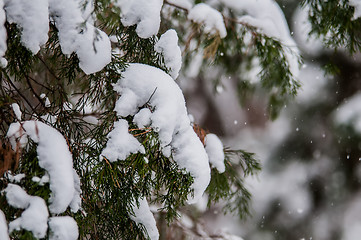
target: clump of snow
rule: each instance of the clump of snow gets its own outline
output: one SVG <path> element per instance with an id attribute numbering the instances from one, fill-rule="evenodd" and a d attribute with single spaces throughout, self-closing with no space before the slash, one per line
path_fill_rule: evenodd
<path id="1" fill-rule="evenodd" d="M 9 231 L 10 233 L 15 230 L 25 229 L 26 230 L 31 231 L 36 238 L 45 238 L 48 226 L 47 222 L 49 214 L 47 208 L 45 201 L 41 198 L 36 196 L 31 196 L 26 193 L 20 186 L 13 184 L 8 184 L 7 188 L 3 191 L 6 193 L 7 202 L 13 207 L 16 208 L 25 209 L 21 216 L 16 219 L 9 224 Z"/>
<path id="2" fill-rule="evenodd" d="M 10 125 L 7 133 L 7 137 L 9 138 L 13 151 L 17 149 L 17 145 L 19 142 L 20 146 L 21 147 L 25 147 L 28 142 L 28 140 L 26 136 L 26 134 L 24 134 L 24 130 L 19 122 L 15 122 Z"/>
<path id="3" fill-rule="evenodd" d="M 159 239 L 159 233 L 156 224 L 156 222 L 152 213 L 149 208 L 149 206 L 147 200 L 143 198 L 142 198 L 140 199 L 139 200 L 139 208 L 133 200 L 133 209 L 134 215 L 135 216 L 131 215 L 130 216 L 131 219 L 138 224 L 142 224 L 145 228 L 149 237 L 151 240 L 155 240 Z"/>
<path id="4" fill-rule="evenodd" d="M 190 0 L 167 0 L 167 3 L 172 4 L 179 7 L 186 9 L 189 11 L 192 7 L 193 6 Z"/>
<path id="5" fill-rule="evenodd" d="M 70 206 L 72 212 L 75 213 L 81 208 L 81 193 L 82 193 L 80 184 L 81 186 L 80 178 L 76 171 L 73 168 L 74 185 L 74 189 L 75 189 L 74 193 L 73 198 L 69 206 Z"/>
<path id="6" fill-rule="evenodd" d="M 78 228 L 76 221 L 72 218 L 68 216 L 62 216 L 58 217 L 53 217 L 49 218 L 50 237 L 48 238 L 51 240 L 77 240 L 79 235 Z"/>
<path id="7" fill-rule="evenodd" d="M 70 54 L 75 51 L 80 60 L 79 66 L 86 74 L 90 74 L 99 71 L 111 61 L 111 46 L 109 38 L 104 32 L 96 28 L 91 24 L 83 19 L 81 10 L 78 1 L 72 0 L 49 0 L 49 12 L 51 16 L 55 21 L 55 25 L 59 31 L 59 40 L 63 54 Z M 81 25 L 85 25 L 80 29 Z"/>
<path id="8" fill-rule="evenodd" d="M 159 30 L 161 18 L 160 17 L 160 12 L 163 4 L 163 0 L 119 0 L 113 3 L 121 9 L 121 21 L 124 26 L 131 26 L 137 24 L 136 31 L 139 37 L 144 38 L 148 38 L 152 36 L 157 34 Z"/>
<path id="9" fill-rule="evenodd" d="M 7 49 L 7 45 L 6 41 L 7 35 L 6 29 L 4 23 L 5 25 L 6 19 L 6 15 L 4 9 L 4 1 L 0 1 L 0 67 L 6 67 L 7 63 L 7 61 L 4 57 L 5 53 Z"/>
<path id="10" fill-rule="evenodd" d="M 288 27 L 287 22 L 281 9 L 275 0 L 241 0 L 243 1 L 236 0 L 219 0 L 231 9 L 235 11 L 242 16 L 238 17 L 238 21 L 245 23 L 256 28 L 261 32 L 270 37 L 277 39 L 284 45 L 288 47 L 292 51 L 285 50 L 285 56 L 289 64 L 290 69 L 293 76 L 297 77 L 299 74 L 299 69 L 298 58 L 299 52 L 296 44 L 292 38 Z"/>
<path id="11" fill-rule="evenodd" d="M 37 176 L 32 177 L 32 181 L 37 183 L 41 186 L 44 186 L 46 182 L 47 183 L 48 183 L 50 179 L 48 174 L 46 172 L 42 178 L 36 177 Z"/>
<path id="12" fill-rule="evenodd" d="M 7 175 L 10 182 L 12 182 L 19 183 L 25 176 L 26 175 L 22 173 L 22 174 L 13 175 L 9 172 L 8 171 L 8 175 Z"/>
<path id="13" fill-rule="evenodd" d="M 140 128 L 144 128 L 145 126 L 149 126 L 151 122 L 150 117 L 151 119 L 151 111 L 147 108 L 142 108 L 135 116 L 134 114 L 133 122 Z"/>
<path id="14" fill-rule="evenodd" d="M 45 95 L 47 94 L 42 93 L 41 95 L 40 93 L 40 98 L 43 99 L 45 99 L 45 104 L 44 102 L 45 106 L 46 107 L 50 107 L 51 105 L 49 98 Z"/>
<path id="15" fill-rule="evenodd" d="M 34 0 L 30 1 L 24 0 L 4 0 L 5 8 L 8 23 L 16 23 L 21 29 L 21 41 L 25 47 L 27 47 L 35 55 L 40 49 L 40 47 L 46 43 L 48 39 L 49 24 L 48 5 L 48 0 Z"/>
<path id="16" fill-rule="evenodd" d="M 188 19 L 189 19 L 199 24 L 203 24 L 205 32 L 214 35 L 218 33 L 221 38 L 225 38 L 227 34 L 222 14 L 220 12 L 206 4 L 202 3 L 196 5 L 189 11 L 188 15 Z"/>
<path id="17" fill-rule="evenodd" d="M 346 125 L 347 124 L 352 125 L 359 134 L 361 134 L 361 95 L 360 93 L 353 96 L 346 101 L 340 106 L 339 106 L 334 114 L 334 117 L 336 124 L 342 125 Z"/>
<path id="18" fill-rule="evenodd" d="M 163 154 L 170 156 L 170 149 L 173 154 L 173 158 L 180 168 L 185 168 L 191 175 L 194 179 L 193 187 L 194 191 L 194 198 L 188 201 L 194 203 L 200 198 L 208 185 L 210 178 L 210 170 L 208 162 L 208 157 L 202 144 L 191 125 L 188 116 L 183 95 L 179 87 L 169 75 L 157 68 L 142 64 L 129 64 L 121 79 L 114 85 L 114 90 L 118 92 L 121 96 L 118 100 L 114 109 L 120 117 L 125 117 L 136 114 L 139 108 L 143 107 L 146 103 L 155 109 L 150 115 L 151 127 L 158 132 L 160 142 L 163 149 Z"/>
<path id="19" fill-rule="evenodd" d="M 165 66 L 169 69 L 169 73 L 172 78 L 175 79 L 178 77 L 180 69 L 181 69 L 182 61 L 181 50 L 179 46 L 178 45 L 178 36 L 176 31 L 172 29 L 171 29 L 166 32 L 162 34 L 159 40 L 155 45 L 154 47 L 155 51 L 163 55 L 165 63 Z"/>
<path id="20" fill-rule="evenodd" d="M 105 156 L 109 161 L 114 162 L 118 160 L 124 160 L 132 153 L 136 153 L 138 152 L 145 153 L 145 149 L 138 141 L 135 137 L 128 132 L 128 123 L 125 119 L 121 119 L 114 123 L 114 129 L 108 134 L 107 138 L 109 139 L 106 146 L 103 151 L 101 155 Z"/>
<path id="21" fill-rule="evenodd" d="M 354 7 L 355 9 L 353 17 L 354 20 L 359 19 L 357 18 L 361 17 L 361 1 L 359 0 L 349 0 L 348 3 L 349 1 L 349 5 Z"/>
<path id="22" fill-rule="evenodd" d="M 11 103 L 11 106 L 15 115 L 17 119 L 17 120 L 21 121 L 22 115 L 22 113 L 18 104 L 17 103 L 13 103 L 12 105 Z"/>
<path id="23" fill-rule="evenodd" d="M 208 155 L 209 161 L 221 174 L 225 171 L 225 167 L 224 160 L 225 158 L 223 149 L 223 145 L 219 138 L 214 134 L 207 134 L 204 141 L 205 143 L 205 149 Z"/>
<path id="24" fill-rule="evenodd" d="M 10 240 L 10 239 L 8 235 L 8 228 L 6 219 L 4 214 L 0 209 L 0 239 L 3 240 Z"/>
<path id="25" fill-rule="evenodd" d="M 41 122 L 35 121 L 26 121 L 21 124 L 19 123 L 12 123 L 7 134 L 10 140 L 14 141 L 13 138 L 16 137 L 19 132 L 22 132 L 31 138 L 34 142 L 38 143 L 37 151 L 39 162 L 39 166 L 46 170 L 50 177 L 50 190 L 52 191 L 51 195 L 49 208 L 51 213 L 59 214 L 65 211 L 73 199 L 75 190 L 74 185 L 74 179 L 72 161 L 72 156 L 69 151 L 67 143 L 63 136 L 55 129 Z"/>

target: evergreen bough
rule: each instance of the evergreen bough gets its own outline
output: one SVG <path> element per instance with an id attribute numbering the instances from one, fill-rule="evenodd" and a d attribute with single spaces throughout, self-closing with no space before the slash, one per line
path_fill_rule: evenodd
<path id="1" fill-rule="evenodd" d="M 194 23 L 180 24 L 187 21 L 187 9 L 164 1 L 169 11 L 163 11 L 159 35 L 145 39 L 138 37 L 135 26 L 124 27 L 121 21 L 121 10 L 110 0 L 95 0 L 92 14 L 95 18 L 97 27 L 117 39 L 112 44 L 114 50 L 110 63 L 100 71 L 87 75 L 79 68 L 79 59 L 75 53 L 65 56 L 60 48 L 57 25 L 50 21 L 49 41 L 35 55 L 21 43 L 21 28 L 14 23 L 6 22 L 7 46 L 5 57 L 9 63 L 0 70 L 1 89 L 0 94 L 0 157 L 0 189 L 5 189 L 11 181 L 11 176 L 20 173 L 26 174 L 18 184 L 30 195 L 38 196 L 48 202 L 50 194 L 49 183 L 41 184 L 32 182 L 33 176 L 45 176 L 45 170 L 39 167 L 35 143 L 31 141 L 24 147 L 12 148 L 6 134 L 11 123 L 18 121 L 10 105 L 16 103 L 20 106 L 23 116 L 21 120 L 35 119 L 55 128 L 63 135 L 72 154 L 75 169 L 81 180 L 82 209 L 75 214 L 68 209 L 63 215 L 72 216 L 77 222 L 79 229 L 79 239 L 144 239 L 148 237 L 144 226 L 136 224 L 131 218 L 134 206 L 140 203 L 136 199 L 145 198 L 159 208 L 157 218 L 159 224 L 164 225 L 164 218 L 169 225 L 178 218 L 192 192 L 191 186 L 194 179 L 185 169 L 180 169 L 171 157 L 164 156 L 157 131 L 151 128 L 137 128 L 131 116 L 125 118 L 129 125 L 130 132 L 145 147 L 145 153 L 133 153 L 123 161 L 111 162 L 101 154 L 107 142 L 107 136 L 119 118 L 113 111 L 118 97 L 112 87 L 122 76 L 122 71 L 127 68 L 128 63 L 141 63 L 156 67 L 168 72 L 163 56 L 154 50 L 154 46 L 161 34 L 171 27 L 177 30 L 180 44 L 184 46 L 184 70 L 189 67 L 195 54 L 201 50 L 204 54 L 203 64 L 199 74 L 201 78 L 210 65 L 221 68 L 220 74 L 232 75 L 237 79 L 240 99 L 248 92 L 257 87 L 262 87 L 269 96 L 269 111 L 271 118 L 275 118 L 288 99 L 295 95 L 300 85 L 291 71 L 284 53 L 291 50 L 278 39 L 270 37 L 255 27 L 237 21 L 232 11 L 223 5 L 218 6 L 223 15 L 228 35 L 222 40 L 218 34 L 212 35 L 202 31 L 202 25 Z M 224 148 L 226 172 L 222 173 L 212 168 L 210 182 L 206 192 L 208 196 L 208 206 L 221 201 L 224 205 L 224 211 L 234 213 L 243 218 L 250 214 L 250 194 L 244 184 L 244 178 L 257 173 L 262 168 L 252 152 Z M 310 20 L 313 25 L 312 32 L 323 37 L 329 45 L 338 47 L 345 46 L 353 53 L 360 49 L 359 26 L 361 21 L 352 19 L 354 8 L 348 5 L 348 1 L 328 1 L 306 0 L 301 3 L 310 7 Z M 253 68 L 252 61 L 258 59 L 261 70 L 259 76 L 261 85 L 257 86 L 243 78 L 242 71 Z M 9 223 L 21 215 L 22 211 L 7 204 L 5 194 L 0 194 L 0 207 Z M 32 233 L 23 229 L 11 233 L 11 239 L 34 239 Z M 215 86 L 220 85 L 218 75 L 212 80 Z M 197 131 L 200 139 L 204 138 L 204 130 Z M 196 48 L 189 47 L 190 41 L 196 41 Z M 50 103 L 40 94 L 44 92 Z M 88 112 L 89 105 L 94 109 Z M 79 31 L 85 27 L 81 24 Z M 48 231 L 47 238 L 52 234 Z"/>

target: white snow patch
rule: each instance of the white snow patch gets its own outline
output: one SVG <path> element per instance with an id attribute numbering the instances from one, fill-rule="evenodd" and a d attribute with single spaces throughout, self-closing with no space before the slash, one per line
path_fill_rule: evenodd
<path id="1" fill-rule="evenodd" d="M 15 115 L 17 119 L 17 120 L 21 121 L 22 115 L 22 113 L 18 104 L 17 103 L 13 103 L 12 105 L 11 103 L 11 106 Z"/>
<path id="2" fill-rule="evenodd" d="M 19 183 L 25 176 L 25 174 L 21 173 L 23 174 L 12 175 L 9 171 L 8 175 L 9 181 L 12 182 Z"/>
<path id="3" fill-rule="evenodd" d="M 154 47 L 155 51 L 163 55 L 165 63 L 165 66 L 169 69 L 169 73 L 172 78 L 175 79 L 178 77 L 180 69 L 181 69 L 182 61 L 181 50 L 179 46 L 178 45 L 178 36 L 176 31 L 172 29 L 171 29 L 166 32 L 162 34 L 159 40 L 155 45 Z"/>
<path id="4" fill-rule="evenodd" d="M 114 162 L 118 160 L 125 160 L 131 153 L 135 153 L 139 152 L 145 154 L 145 149 L 138 141 L 135 137 L 128 132 L 128 123 L 125 119 L 121 119 L 114 123 L 114 129 L 108 134 L 107 138 L 109 139 L 106 146 L 103 150 L 101 155 L 105 156 L 110 162 Z"/>
<path id="5" fill-rule="evenodd" d="M 7 134 L 7 136 L 9 139 L 13 150 L 16 151 L 17 147 L 17 143 L 21 144 L 20 145 L 20 147 L 25 147 L 25 146 L 28 142 L 26 135 L 25 133 L 24 135 L 24 131 L 19 122 L 15 122 L 10 125 Z"/>
<path id="6" fill-rule="evenodd" d="M 220 139 L 214 134 L 207 134 L 204 141 L 205 141 L 205 149 L 208 155 L 209 161 L 221 174 L 225 171 L 225 167 L 224 160 L 225 158 L 223 149 L 223 145 Z"/>
<path id="7" fill-rule="evenodd" d="M 63 216 L 59 217 L 53 217 L 49 218 L 49 227 L 51 231 L 49 240 L 77 240 L 79 235 L 78 228 L 76 221 L 72 218 L 68 216 Z"/>
<path id="8" fill-rule="evenodd" d="M 214 35 L 218 33 L 219 34 L 221 38 L 225 38 L 227 34 L 222 14 L 220 12 L 206 4 L 202 3 L 196 5 L 189 11 L 188 15 L 188 19 L 189 19 L 195 22 L 204 26 L 204 31 L 209 34 Z"/>
<path id="9" fill-rule="evenodd" d="M 45 99 L 45 104 L 44 102 L 45 106 L 46 107 L 50 107 L 51 105 L 49 98 L 45 95 L 47 94 L 42 93 L 41 95 L 40 93 L 40 98 L 43 99 Z"/>
<path id="10" fill-rule="evenodd" d="M 20 186 L 13 184 L 8 184 L 7 188 L 3 191 L 6 193 L 7 202 L 13 207 L 16 208 L 25 209 L 21 215 L 21 216 L 16 219 L 9 224 L 9 231 L 10 233 L 15 230 L 25 229 L 26 230 L 31 231 L 36 238 L 44 238 L 46 235 L 48 225 L 47 224 L 48 217 L 49 215 L 45 201 L 41 198 L 36 196 L 31 196 L 26 193 Z"/>
<path id="11" fill-rule="evenodd" d="M 74 189 L 75 189 L 74 193 L 73 198 L 69 206 L 70 206 L 72 212 L 75 213 L 81 208 L 81 193 L 82 193 L 81 189 L 81 185 L 80 178 L 76 171 L 73 168 L 74 185 Z"/>
<path id="12" fill-rule="evenodd" d="M 59 31 L 59 40 L 63 54 L 70 54 L 75 51 L 80 60 L 79 67 L 87 74 L 89 74 L 97 72 L 104 68 L 111 60 L 111 46 L 109 38 L 104 32 L 96 28 L 90 23 L 83 19 L 81 10 L 78 1 L 72 0 L 49 0 L 49 11 L 51 16 L 55 21 L 56 26 Z M 81 25 L 85 25 L 81 28 L 80 30 Z"/>
<path id="13" fill-rule="evenodd" d="M 75 190 L 74 185 L 74 181 L 72 161 L 72 157 L 69 151 L 67 143 L 63 136 L 55 129 L 41 122 L 35 121 L 26 121 L 21 124 L 17 123 L 11 124 L 7 135 L 11 139 L 23 129 L 23 133 L 30 137 L 34 142 L 38 143 L 37 151 L 39 162 L 39 166 L 46 170 L 50 177 L 50 190 L 52 191 L 51 195 L 49 208 L 51 213 L 61 213 L 65 211 L 73 199 Z"/>
<path id="14" fill-rule="evenodd" d="M 136 31 L 139 37 L 144 38 L 149 38 L 152 36 L 157 34 L 159 30 L 161 18 L 160 17 L 160 12 L 163 4 L 163 0 L 118 0 L 113 3 L 121 9 L 121 21 L 124 26 L 131 26 L 137 24 Z"/>
<path id="15" fill-rule="evenodd" d="M 37 183 L 41 186 L 44 186 L 46 182 L 47 183 L 48 183 L 50 179 L 48 174 L 46 172 L 42 178 L 40 178 L 36 176 L 32 177 L 32 181 Z"/>
<path id="16" fill-rule="evenodd" d="M 136 204 L 134 200 L 133 203 L 134 206 L 133 209 L 134 215 L 135 216 L 131 215 L 130 216 L 131 219 L 138 224 L 142 224 L 145 228 L 149 237 L 151 240 L 155 240 L 159 239 L 159 234 L 154 217 L 151 211 L 150 211 L 148 203 L 146 199 L 141 198 L 140 200 L 139 198 L 139 208 Z"/>
<path id="17" fill-rule="evenodd" d="M 8 23 L 16 23 L 21 30 L 21 41 L 25 47 L 29 49 L 35 55 L 40 49 L 40 47 L 46 43 L 48 39 L 49 24 L 48 5 L 48 0 L 34 0 L 30 1 L 26 0 L 4 0 L 5 8 Z"/>
<path id="18" fill-rule="evenodd" d="M 10 240 L 10 239 L 8 235 L 8 228 L 6 219 L 4 214 L 0 209 L 0 239 L 3 240 Z"/>
<path id="19" fill-rule="evenodd" d="M 133 122 L 140 128 L 144 128 L 145 126 L 149 126 L 151 122 L 151 118 L 150 120 L 152 114 L 150 110 L 147 108 L 142 108 L 138 113 L 134 115 Z"/>
<path id="20" fill-rule="evenodd" d="M 142 64 L 129 64 L 121 79 L 114 85 L 114 90 L 121 95 L 116 104 L 115 110 L 120 117 L 125 117 L 129 115 L 134 115 L 138 110 L 138 108 L 143 106 L 147 103 L 154 108 L 151 117 L 151 127 L 158 132 L 159 138 L 163 152 L 166 156 L 170 156 L 170 150 L 172 150 L 174 159 L 180 168 L 185 168 L 191 175 L 194 179 L 193 187 L 194 191 L 194 198 L 188 201 L 194 204 L 202 195 L 209 183 L 210 179 L 210 170 L 208 161 L 208 157 L 201 142 L 191 126 L 186 109 L 184 97 L 179 87 L 170 76 L 160 69 L 150 66 Z"/>

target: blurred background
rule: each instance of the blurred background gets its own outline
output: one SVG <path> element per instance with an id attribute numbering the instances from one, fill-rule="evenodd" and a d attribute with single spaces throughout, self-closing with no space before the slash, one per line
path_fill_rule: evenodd
<path id="1" fill-rule="evenodd" d="M 253 216 L 243 221 L 231 216 L 224 216 L 220 210 L 221 206 L 206 210 L 199 206 L 201 221 L 207 231 L 212 233 L 227 232 L 240 236 L 248 240 L 289 240 L 293 239 L 312 240 L 358 240 L 361 235 L 361 86 L 361 55 L 350 56 L 347 51 L 328 49 L 323 46 L 321 41 L 308 36 L 310 28 L 307 22 L 307 10 L 298 8 L 299 1 L 277 1 L 285 13 L 292 35 L 297 43 L 304 61 L 299 78 L 302 86 L 296 98 L 284 106 L 277 120 L 271 121 L 267 114 L 267 99 L 261 90 L 257 90 L 240 104 L 236 80 L 231 76 L 220 79 L 216 89 L 213 83 L 201 77 L 187 79 L 187 84 L 183 84 L 188 109 L 198 124 L 211 132 L 219 135 L 228 147 L 235 149 L 244 149 L 255 153 L 262 164 L 263 169 L 257 177 L 247 179 L 246 182 L 253 196 L 252 207 Z M 332 69 L 335 74 L 328 74 L 326 69 Z M 211 69 L 207 74 L 213 74 Z"/>

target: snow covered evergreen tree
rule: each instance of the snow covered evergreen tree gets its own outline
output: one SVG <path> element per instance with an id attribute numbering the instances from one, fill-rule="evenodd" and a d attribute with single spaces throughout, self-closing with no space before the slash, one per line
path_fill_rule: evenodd
<path id="1" fill-rule="evenodd" d="M 185 210 L 200 202 L 206 195 L 208 207 L 221 201 L 225 213 L 232 212 L 243 218 L 249 215 L 250 194 L 244 184 L 244 178 L 260 171 L 260 164 L 250 152 L 225 148 L 217 136 L 205 130 L 188 114 L 182 90 L 195 83 L 202 81 L 212 82 L 215 92 L 223 90 L 221 78 L 234 78 L 241 103 L 255 89 L 261 89 L 268 98 L 268 116 L 275 119 L 287 101 L 295 95 L 300 85 L 297 80 L 300 63 L 299 51 L 291 35 L 282 10 L 274 0 L 218 0 L 201 1 L 179 0 L 5 0 L 0 2 L 0 59 L 1 69 L 0 116 L 0 157 L 0 239 L 167 239 L 179 236 L 208 237 L 197 228 L 179 220 Z M 304 5 L 310 6 L 310 19 L 314 26 L 312 30 L 331 44 L 338 46 L 347 45 L 352 52 L 359 50 L 358 23 L 359 1 L 327 1 L 333 4 L 342 4 L 345 14 L 327 23 L 328 6 L 322 1 L 304 1 Z M 170 233 L 166 226 L 176 221 L 180 226 Z M 227 233 L 221 233 L 213 238 L 228 239 Z"/>

